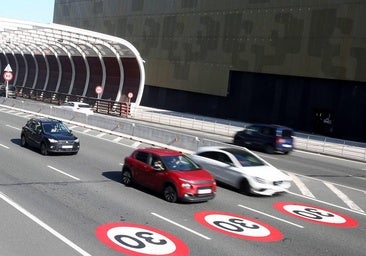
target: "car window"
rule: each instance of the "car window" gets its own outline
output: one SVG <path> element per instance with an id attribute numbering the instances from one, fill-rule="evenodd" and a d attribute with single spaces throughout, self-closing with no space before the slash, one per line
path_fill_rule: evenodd
<path id="1" fill-rule="evenodd" d="M 233 165 L 233 163 L 229 157 L 225 154 L 221 152 L 211 151 L 206 151 L 208 152 L 204 152 L 197 154 L 199 155 L 208 158 L 218 161 L 219 161 L 226 164 Z"/>
<path id="2" fill-rule="evenodd" d="M 238 160 L 238 161 L 241 165 L 245 167 L 250 166 L 261 166 L 265 165 L 261 160 L 254 155 L 247 151 L 234 148 L 226 148 L 222 150 L 229 152 Z"/>
<path id="3" fill-rule="evenodd" d="M 135 158 L 136 159 L 144 163 L 149 164 L 149 158 L 150 160 L 149 154 L 145 152 L 140 151 L 136 153 Z"/>
<path id="4" fill-rule="evenodd" d="M 185 155 L 179 155 L 177 156 L 167 156 L 161 157 L 162 160 L 167 169 L 172 170 L 178 170 L 182 171 L 195 170 L 199 169 L 200 167 L 189 158 Z"/>
<path id="5" fill-rule="evenodd" d="M 91 107 L 87 104 L 80 104 L 79 102 L 78 107 L 83 108 L 89 108 Z"/>
<path id="6" fill-rule="evenodd" d="M 287 129 L 283 129 L 285 130 L 282 130 L 282 137 L 292 137 L 293 135 L 293 134 L 292 130 Z"/>

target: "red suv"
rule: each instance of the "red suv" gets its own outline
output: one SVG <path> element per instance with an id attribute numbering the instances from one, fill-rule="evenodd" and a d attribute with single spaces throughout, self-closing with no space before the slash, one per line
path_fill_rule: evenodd
<path id="1" fill-rule="evenodd" d="M 186 155 L 181 152 L 168 149 L 158 148 L 153 148 L 136 149 L 130 156 L 126 157 L 122 169 L 122 184 L 129 185 L 134 182 L 159 192 L 161 192 L 165 200 L 169 202 L 183 201 L 190 202 L 199 202 L 211 200 L 215 197 L 216 187 L 216 183 L 212 175 L 207 171 L 203 169 L 194 162 Z"/>

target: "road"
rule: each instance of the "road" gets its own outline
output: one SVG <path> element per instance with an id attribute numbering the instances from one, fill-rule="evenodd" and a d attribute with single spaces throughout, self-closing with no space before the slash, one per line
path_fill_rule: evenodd
<path id="1" fill-rule="evenodd" d="M 260 154 L 275 166 L 289 173 L 295 179 L 289 193 L 271 197 L 246 196 L 226 187 L 219 187 L 216 198 L 206 203 L 188 204 L 171 204 L 162 200 L 160 196 L 140 187 L 125 187 L 120 182 L 120 172 L 124 157 L 132 152 L 134 148 L 146 145 L 102 132 L 73 125 L 69 126 L 81 140 L 81 151 L 75 156 L 61 155 L 42 156 L 38 151 L 20 147 L 20 129 L 32 115 L 0 107 L 0 207 L 1 227 L 0 244 L 1 255 L 13 256 L 26 255 L 153 255 L 236 255 L 286 256 L 301 255 L 344 255 L 355 256 L 366 255 L 365 233 L 366 229 L 365 163 L 333 158 L 297 151 L 288 156 Z"/>

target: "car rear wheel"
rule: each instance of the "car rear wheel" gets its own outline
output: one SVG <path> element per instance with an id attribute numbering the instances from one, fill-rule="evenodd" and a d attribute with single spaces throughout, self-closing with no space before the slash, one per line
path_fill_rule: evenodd
<path id="1" fill-rule="evenodd" d="M 165 200 L 169 202 L 174 203 L 178 200 L 176 199 L 178 198 L 176 189 L 171 185 L 167 185 L 164 189 L 163 194 Z"/>
<path id="2" fill-rule="evenodd" d="M 269 154 L 273 154 L 274 152 L 274 147 L 271 145 L 266 145 L 265 148 L 265 152 Z"/>
<path id="3" fill-rule="evenodd" d="M 131 185 L 132 183 L 132 175 L 130 170 L 128 169 L 123 169 L 122 172 L 122 183 L 127 186 Z"/>
<path id="4" fill-rule="evenodd" d="M 46 144 L 43 142 L 41 145 L 41 149 L 40 147 L 41 154 L 45 156 L 48 155 L 48 150 Z"/>
<path id="5" fill-rule="evenodd" d="M 21 138 L 21 146 L 23 147 L 27 147 L 28 146 L 25 135 L 22 135 Z"/>

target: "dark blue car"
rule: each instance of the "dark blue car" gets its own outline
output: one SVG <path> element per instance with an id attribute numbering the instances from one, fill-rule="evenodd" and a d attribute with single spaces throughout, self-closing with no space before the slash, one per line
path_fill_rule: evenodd
<path id="1" fill-rule="evenodd" d="M 39 148 L 41 152 L 41 154 L 46 155 L 51 152 L 54 153 L 66 153 L 77 154 L 79 150 L 80 146 L 79 139 L 72 134 L 72 133 L 63 122 L 58 120 L 45 118 L 33 118 L 28 120 L 25 126 L 23 126 L 21 134 L 21 146 L 25 147 L 29 146 Z"/>
<path id="2" fill-rule="evenodd" d="M 252 149 L 258 150 L 262 150 L 268 153 L 281 152 L 287 154 L 293 150 L 293 129 L 283 126 L 278 125 L 256 124 L 248 125 L 244 130 L 240 131 L 235 134 L 233 143 L 236 145 L 243 146 Z"/>

